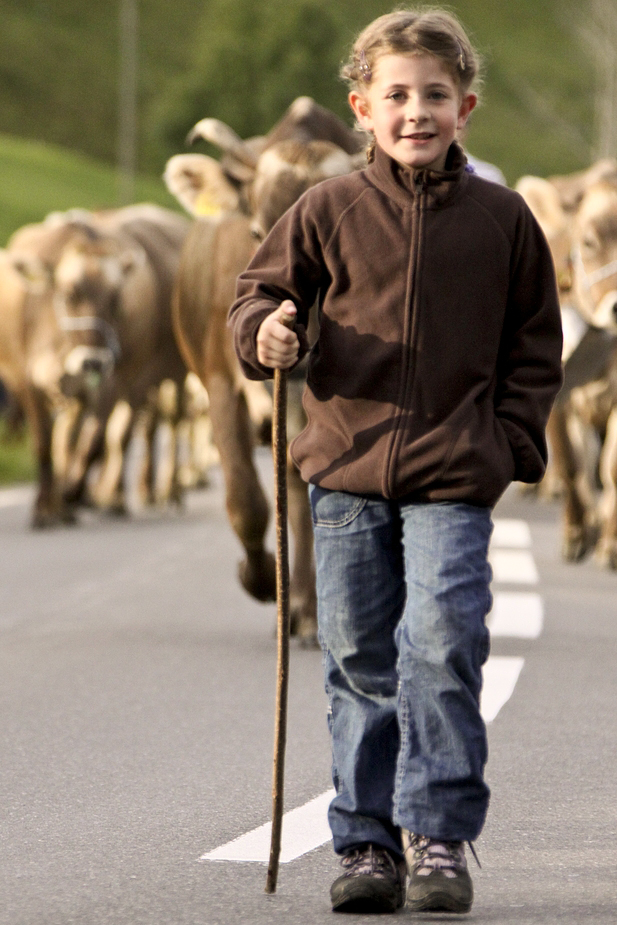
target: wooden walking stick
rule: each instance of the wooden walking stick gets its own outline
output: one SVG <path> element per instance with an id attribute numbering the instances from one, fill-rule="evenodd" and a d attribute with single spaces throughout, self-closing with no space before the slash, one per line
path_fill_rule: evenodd
<path id="1" fill-rule="evenodd" d="M 288 536 L 287 527 L 287 439 L 286 416 L 287 394 L 287 370 L 275 369 L 274 376 L 273 424 L 272 441 L 274 464 L 275 515 L 276 529 L 276 579 L 277 601 L 277 678 L 274 739 L 272 824 L 270 854 L 265 893 L 274 893 L 276 889 L 281 845 L 284 785 L 284 770 L 286 735 L 289 668 L 289 646 L 290 624 Z M 294 319 L 285 315 L 280 321 L 288 327 L 293 329 Z"/>

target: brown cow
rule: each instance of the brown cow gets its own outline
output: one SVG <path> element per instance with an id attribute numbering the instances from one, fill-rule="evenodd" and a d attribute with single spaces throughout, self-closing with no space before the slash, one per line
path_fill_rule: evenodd
<path id="1" fill-rule="evenodd" d="M 600 330 L 594 312 L 598 308 L 605 313 L 606 328 L 611 328 L 611 307 L 617 300 L 610 295 L 610 287 L 617 285 L 601 249 L 611 245 L 606 239 L 606 210 L 617 197 L 617 161 L 606 159 L 577 174 L 545 180 L 534 177 L 521 178 L 517 186 L 542 226 L 551 247 L 559 282 L 564 326 L 564 384 L 549 419 L 548 434 L 551 451 L 551 467 L 559 476 L 564 498 L 562 552 L 567 560 L 578 561 L 597 545 L 600 522 L 604 522 L 603 537 L 596 551 L 599 558 L 606 564 L 616 563 L 614 528 L 610 528 L 614 479 L 611 475 L 613 432 L 611 409 L 615 399 L 615 363 L 617 339 L 605 330 Z M 601 466 L 605 488 L 602 514 L 596 500 L 596 473 L 602 444 Z M 592 227 L 602 215 L 600 233 Z"/>
<path id="2" fill-rule="evenodd" d="M 617 570 L 617 172 L 614 177 L 593 183 L 585 190 L 576 214 L 573 231 L 574 290 L 579 310 L 584 319 L 595 329 L 598 337 L 604 337 L 610 360 L 607 371 L 601 382 L 595 384 L 595 390 L 575 396 L 581 418 L 600 435 L 602 443 L 599 468 L 603 488 L 599 519 L 602 533 L 595 553 L 602 564 Z"/>
<path id="3" fill-rule="evenodd" d="M 33 526 L 40 527 L 49 525 L 67 517 L 54 475 L 52 463 L 52 435 L 54 406 L 61 397 L 59 383 L 62 372 L 61 357 L 62 333 L 58 327 L 53 309 L 51 288 L 47 277 L 38 263 L 29 258 L 17 259 L 7 251 L 0 249 L 0 377 L 23 408 L 33 441 L 38 465 L 38 489 L 32 516 Z"/>
<path id="4" fill-rule="evenodd" d="M 194 155 L 177 156 L 169 162 L 165 176 L 170 189 L 201 218 L 192 227 L 183 250 L 174 305 L 174 321 L 178 342 L 189 367 L 197 374 L 208 390 L 214 440 L 219 450 L 226 486 L 226 500 L 229 519 L 247 554 L 238 571 L 245 590 L 261 601 L 275 599 L 274 559 L 263 544 L 270 511 L 255 468 L 251 422 L 246 399 L 246 382 L 240 371 L 226 324 L 228 310 L 234 298 L 236 276 L 246 267 L 259 239 L 308 187 L 328 177 L 352 171 L 358 160 L 331 142 L 287 139 L 261 146 L 262 154 L 254 157 L 250 146 L 228 130 L 218 134 L 236 163 L 242 163 L 242 183 L 234 182 L 212 159 L 203 160 L 204 170 Z M 291 598 L 294 630 L 305 644 L 316 641 L 316 610 L 311 522 L 306 490 L 294 466 L 289 466 L 290 517 L 295 543 Z M 296 431 L 297 401 L 291 406 L 290 436 Z M 235 212 L 229 212 L 222 203 L 236 190 Z M 299 108 L 306 115 L 308 104 L 305 100 Z M 192 134 L 204 128 L 203 119 Z M 293 119 L 287 129 L 293 134 Z M 280 137 L 274 130 L 269 137 Z"/>
<path id="5" fill-rule="evenodd" d="M 69 349 L 65 350 L 61 383 L 64 393 L 88 402 L 102 422 L 110 422 L 104 433 L 106 460 L 99 488 L 99 502 L 108 507 L 122 505 L 122 458 L 135 412 L 157 399 L 153 392 L 165 378 L 182 385 L 187 370 L 176 346 L 171 327 L 171 294 L 180 252 L 189 224 L 184 217 L 148 204 L 94 214 L 79 212 L 56 216 L 44 223 L 20 230 L 9 242 L 13 254 L 34 255 L 46 266 L 52 282 L 54 309 Z M 80 479 L 66 490 L 75 498 L 83 487 L 84 471 Z"/>

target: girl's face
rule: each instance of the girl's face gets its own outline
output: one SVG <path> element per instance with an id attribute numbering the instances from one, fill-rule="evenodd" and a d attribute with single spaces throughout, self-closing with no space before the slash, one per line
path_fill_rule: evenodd
<path id="1" fill-rule="evenodd" d="M 470 93 L 462 96 L 458 85 L 438 58 L 425 54 L 404 55 L 387 54 L 377 59 L 370 84 L 364 92 L 351 91 L 349 101 L 359 123 L 364 129 L 374 133 L 377 144 L 389 155 L 403 165 L 412 168 L 426 168 L 439 171 L 444 169 L 448 148 L 466 122 L 477 101 L 476 94 Z"/>

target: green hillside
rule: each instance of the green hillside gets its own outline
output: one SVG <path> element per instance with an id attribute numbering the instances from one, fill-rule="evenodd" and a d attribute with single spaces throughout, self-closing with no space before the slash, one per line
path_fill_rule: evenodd
<path id="1" fill-rule="evenodd" d="M 4 246 L 8 237 L 15 229 L 28 222 L 40 221 L 48 212 L 78 207 L 92 209 L 114 206 L 118 203 L 118 181 L 114 168 L 81 154 L 65 150 L 53 145 L 0 135 L 0 245 Z M 139 176 L 136 183 L 136 201 L 150 201 L 172 208 L 177 208 L 177 203 L 167 192 L 162 180 L 152 176 Z"/>
<path id="2" fill-rule="evenodd" d="M 308 94 L 348 118 L 344 88 L 336 74 L 356 32 L 372 18 L 396 6 L 392 0 L 271 0 L 261 4 L 246 0 L 139 0 L 139 165 L 143 171 L 159 176 L 167 157 L 183 148 L 186 130 L 205 114 L 222 118 L 244 136 L 266 131 L 297 95 Z M 468 143 L 473 154 L 501 165 L 510 183 L 526 171 L 544 174 L 574 170 L 590 162 L 593 152 L 593 67 L 579 32 L 589 15 L 589 0 L 457 0 L 447 5 L 460 15 L 486 60 L 484 104 L 474 115 Z M 116 148 L 119 1 L 90 5 L 78 0 L 0 0 L 0 132 L 58 144 L 112 165 Z"/>

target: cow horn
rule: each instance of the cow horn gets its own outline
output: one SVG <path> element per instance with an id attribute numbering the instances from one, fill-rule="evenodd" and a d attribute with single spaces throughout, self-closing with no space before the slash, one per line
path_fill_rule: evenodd
<path id="1" fill-rule="evenodd" d="M 243 164 L 251 169 L 255 169 L 257 165 L 257 158 L 250 148 L 232 129 L 223 122 L 214 118 L 206 118 L 201 120 L 192 128 L 187 137 L 187 144 L 193 144 L 197 138 L 201 138 L 214 144 L 227 153 L 233 156 Z"/>

